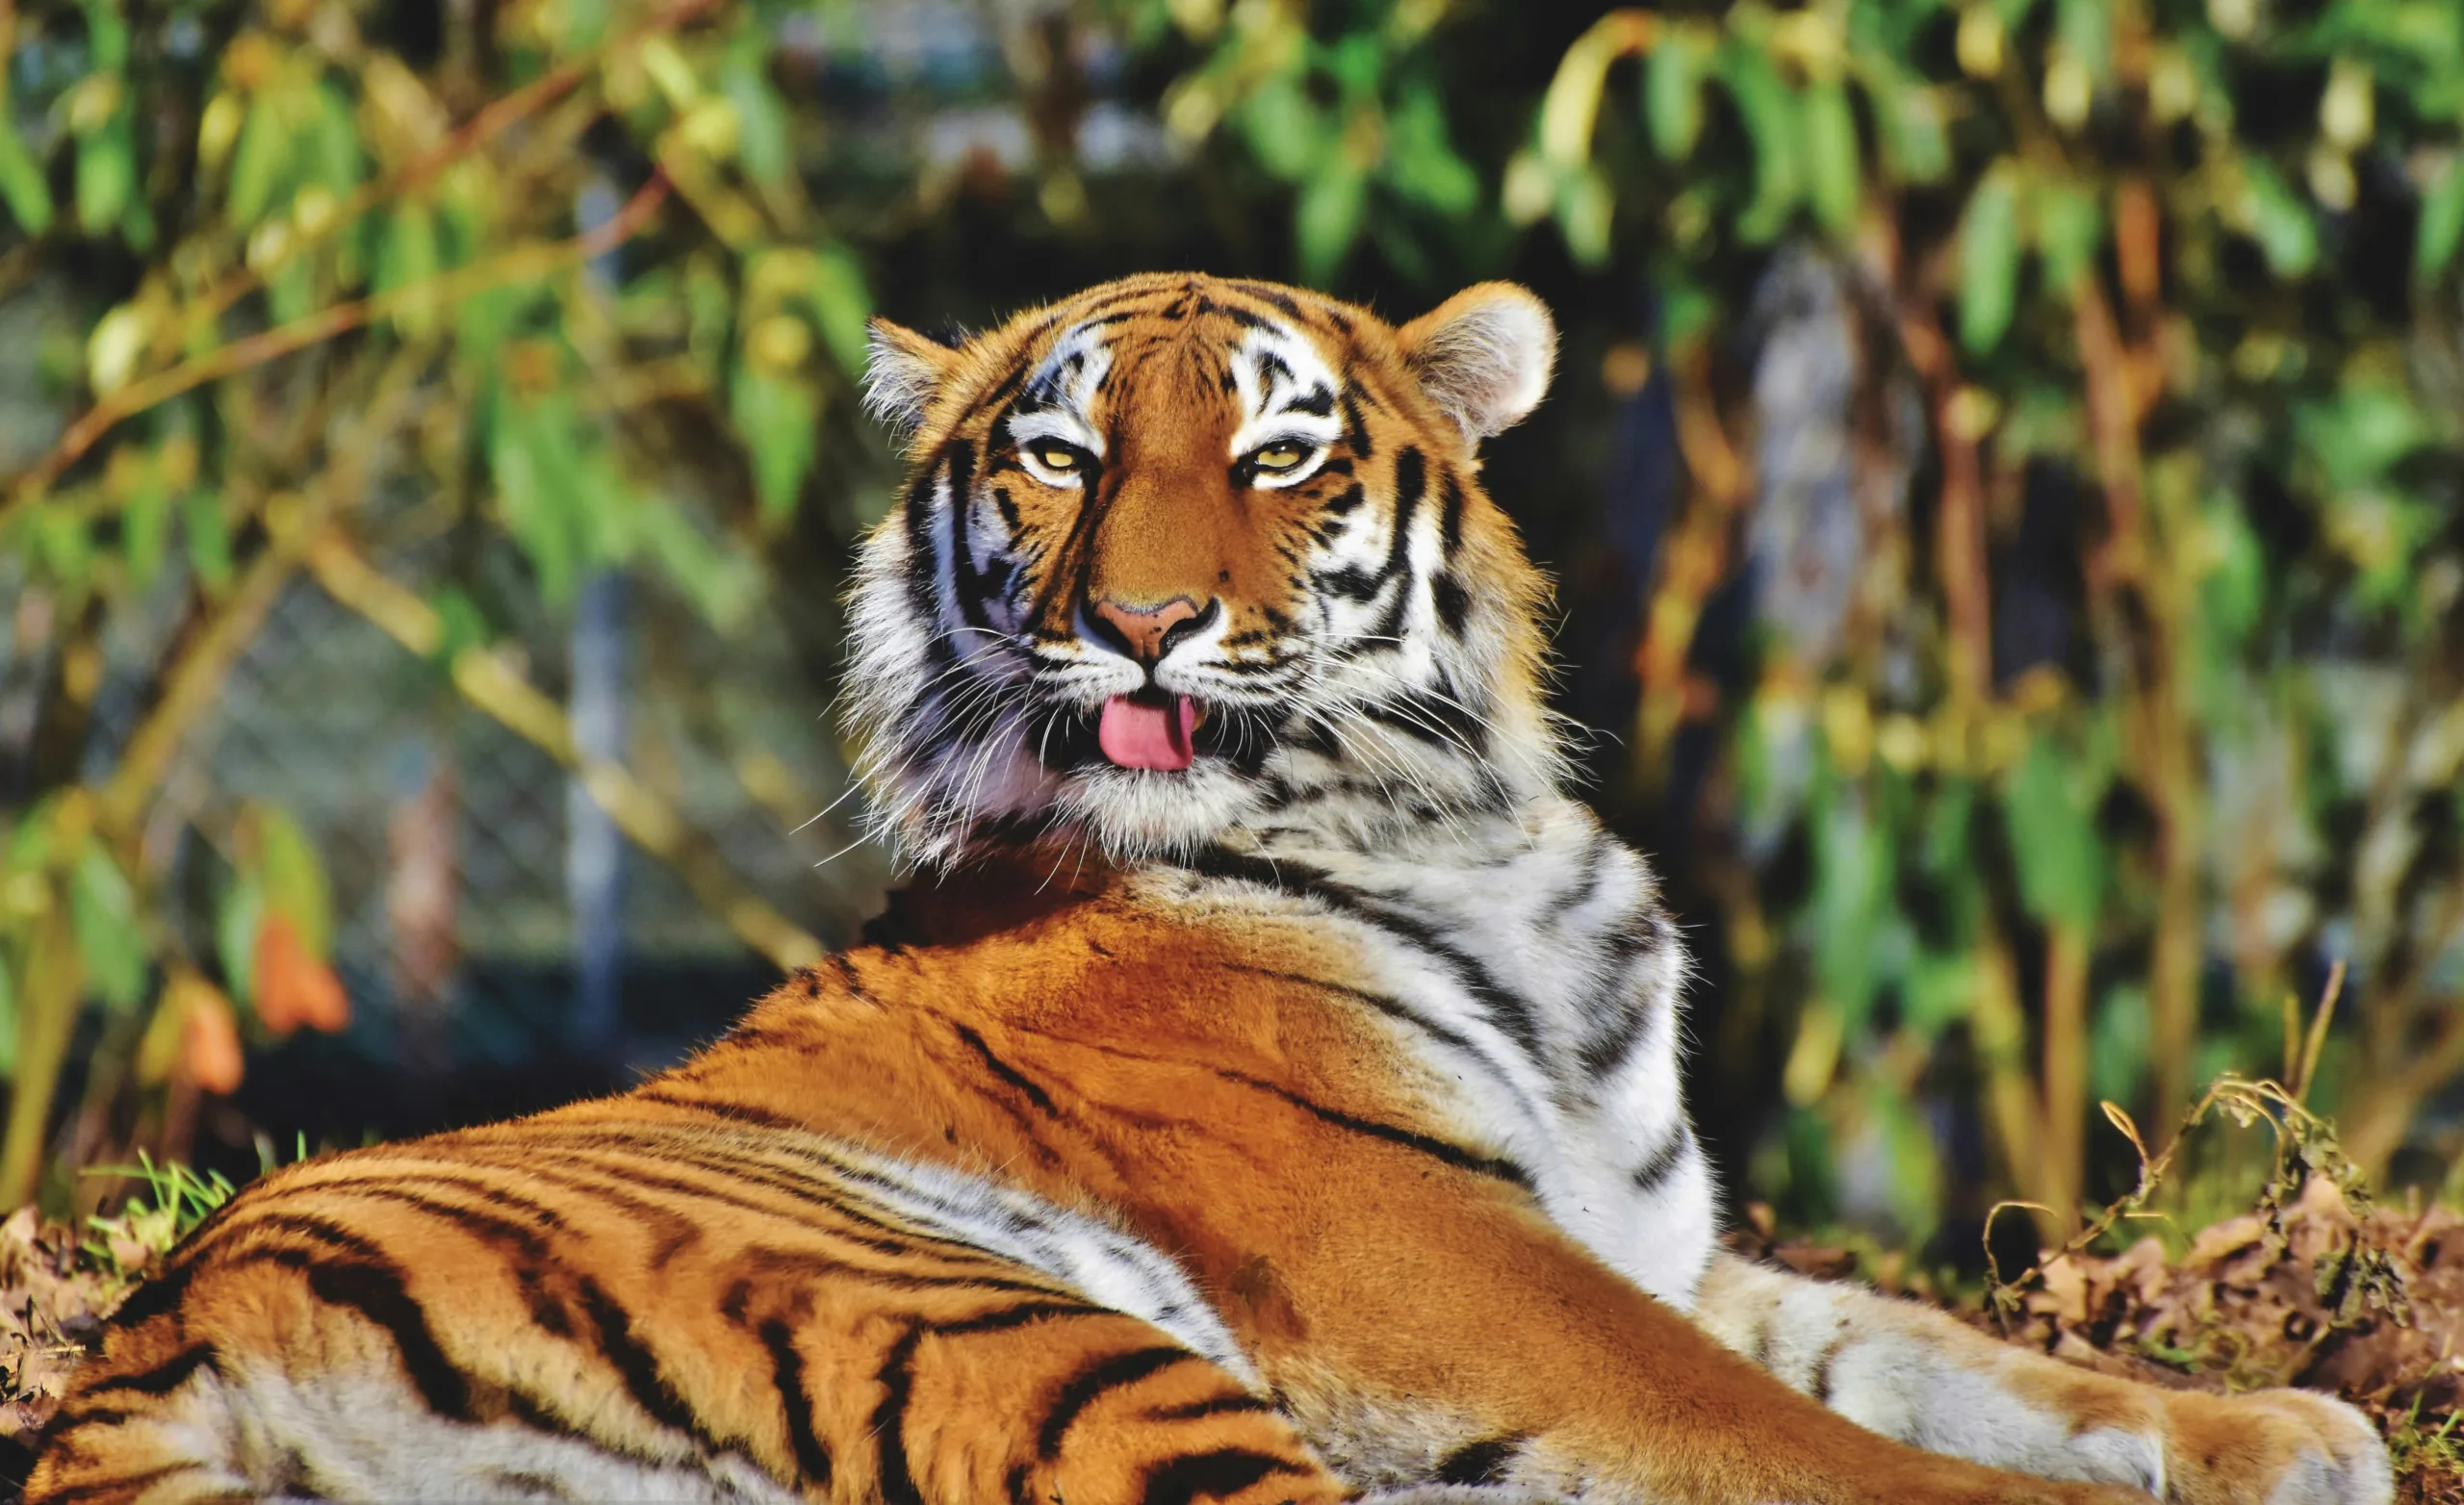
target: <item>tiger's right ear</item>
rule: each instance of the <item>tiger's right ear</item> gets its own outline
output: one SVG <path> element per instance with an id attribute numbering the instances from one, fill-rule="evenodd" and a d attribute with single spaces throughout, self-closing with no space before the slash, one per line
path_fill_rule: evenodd
<path id="1" fill-rule="evenodd" d="M 863 380 L 866 406 L 879 420 L 906 430 L 920 423 L 941 383 L 958 368 L 960 351 L 950 345 L 881 318 L 870 319 L 867 360 Z"/>

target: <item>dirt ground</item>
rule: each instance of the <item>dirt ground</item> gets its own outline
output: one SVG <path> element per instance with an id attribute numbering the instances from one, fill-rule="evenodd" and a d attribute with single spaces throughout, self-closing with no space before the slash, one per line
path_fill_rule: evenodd
<path id="1" fill-rule="evenodd" d="M 2153 1237 L 2114 1257 L 2066 1256 L 2016 1287 L 2005 1316 L 1967 1306 L 1962 1314 L 1988 1331 L 2098 1369 L 2169 1386 L 2220 1390 L 2291 1384 L 2336 1390 L 2377 1418 L 2397 1458 L 2402 1505 L 2464 1505 L 2464 1216 L 2446 1209 L 2374 1209 L 2357 1218 L 2328 1182 L 2315 1179 L 2274 1224 L 2258 1214 L 2229 1219 L 2199 1234 L 2181 1262 L 2169 1263 Z M 0 1224 L 0 1499 L 12 1499 L 64 1386 L 110 1313 L 154 1258 L 143 1239 L 76 1235 L 25 1210 Z M 1747 1229 L 1733 1240 L 1740 1249 L 1827 1279 L 1853 1275 L 1856 1258 L 1836 1248 L 1773 1238 Z"/>

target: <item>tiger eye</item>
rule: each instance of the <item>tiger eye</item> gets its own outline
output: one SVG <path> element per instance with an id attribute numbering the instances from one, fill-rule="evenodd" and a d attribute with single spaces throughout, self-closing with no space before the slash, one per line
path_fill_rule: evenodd
<path id="1" fill-rule="evenodd" d="M 1270 472 L 1282 472 L 1297 469 L 1309 455 L 1309 448 L 1296 443 L 1284 442 L 1266 446 L 1253 453 L 1252 462 L 1259 471 Z"/>
<path id="2" fill-rule="evenodd" d="M 1080 468 L 1079 452 L 1072 446 L 1058 441 L 1044 440 L 1029 445 L 1029 452 L 1037 462 L 1046 470 L 1062 474 L 1075 474 Z"/>

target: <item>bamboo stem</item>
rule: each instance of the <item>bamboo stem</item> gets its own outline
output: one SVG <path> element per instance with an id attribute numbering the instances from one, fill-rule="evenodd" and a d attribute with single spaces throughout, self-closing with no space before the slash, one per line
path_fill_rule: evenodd
<path id="1" fill-rule="evenodd" d="M 2091 934 L 2085 927 L 2058 920 L 2050 928 L 2046 943 L 2042 1056 L 2044 1094 L 2043 1199 L 2053 1210 L 2066 1233 L 2076 1227 L 2084 1194 L 2088 1089 L 2088 1031 Z"/>
<path id="2" fill-rule="evenodd" d="M 71 1040 L 84 988 L 84 968 L 70 924 L 64 884 L 51 887 L 48 910 L 33 922 L 21 976 L 23 984 L 17 1004 L 16 1053 L 4 1136 L 0 1136 L 0 1200 L 13 1208 L 25 1205 L 36 1194 L 48 1133 L 50 1110 Z"/>
<path id="3" fill-rule="evenodd" d="M 2087 411 L 2109 523 L 2107 544 L 2090 562 L 2090 588 L 2101 596 L 2135 596 L 2144 621 L 2133 655 L 2128 718 L 2137 777 L 2159 824 L 2156 851 L 2158 905 L 2150 981 L 2151 1036 L 2157 1112 L 2169 1116 L 2188 1096 L 2196 1032 L 2202 914 L 2198 850 L 2202 804 L 2194 735 L 2176 692 L 2181 613 L 2168 576 L 2159 570 L 2160 542 L 2152 535 L 2144 497 L 2139 426 L 2142 414 L 2130 357 L 2100 285 L 2087 278 L 2074 296 L 2074 328 L 2086 378 Z"/>

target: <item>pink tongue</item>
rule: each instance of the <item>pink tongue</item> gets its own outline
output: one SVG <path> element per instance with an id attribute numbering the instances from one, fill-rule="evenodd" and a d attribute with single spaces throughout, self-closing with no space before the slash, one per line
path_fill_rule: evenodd
<path id="1" fill-rule="evenodd" d="M 1102 711 L 1098 731 L 1099 748 L 1112 762 L 1125 768 L 1177 771 L 1187 769 L 1194 759 L 1191 741 L 1196 719 L 1195 703 L 1186 697 L 1170 696 L 1166 704 L 1155 704 L 1118 696 L 1109 699 Z"/>

